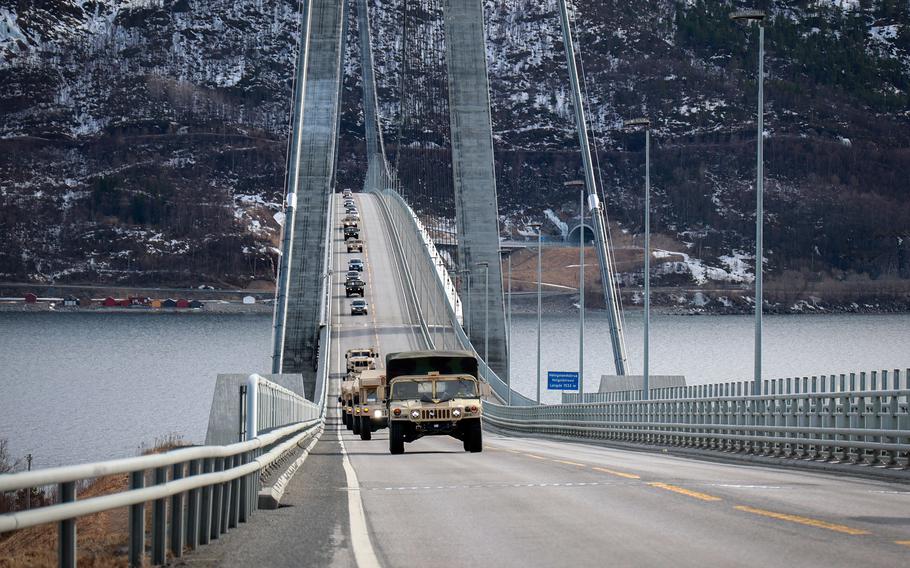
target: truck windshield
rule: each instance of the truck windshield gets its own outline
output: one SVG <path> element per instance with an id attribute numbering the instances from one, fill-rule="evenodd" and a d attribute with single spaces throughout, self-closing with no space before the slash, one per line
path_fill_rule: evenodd
<path id="1" fill-rule="evenodd" d="M 363 360 L 358 360 L 353 362 L 353 366 L 356 367 L 366 367 L 369 365 L 369 361 Z"/>
<path id="2" fill-rule="evenodd" d="M 436 399 L 449 398 L 462 398 L 477 397 L 476 381 L 468 379 L 448 379 L 446 380 L 440 380 L 436 381 Z"/>
<path id="3" fill-rule="evenodd" d="M 378 395 L 376 390 L 370 390 L 365 393 L 365 401 L 370 403 L 374 403 L 378 401 Z"/>
<path id="4" fill-rule="evenodd" d="M 432 395 L 432 381 L 401 381 L 394 383 L 392 390 L 392 399 L 419 399 L 423 394 Z"/>
<path id="5" fill-rule="evenodd" d="M 392 399 L 419 399 L 424 395 L 428 395 L 433 398 L 449 400 L 453 398 L 470 398 L 479 396 L 477 390 L 477 382 L 471 379 L 442 379 L 433 381 L 428 380 L 418 381 L 401 381 L 393 383 L 392 394 Z"/>

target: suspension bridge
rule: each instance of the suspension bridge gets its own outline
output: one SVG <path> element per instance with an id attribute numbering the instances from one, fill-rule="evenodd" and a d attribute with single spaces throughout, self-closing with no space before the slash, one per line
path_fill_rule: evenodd
<path id="1" fill-rule="evenodd" d="M 55 523 L 60 566 L 91 559 L 91 550 L 79 545 L 78 519 L 115 508 L 128 510 L 128 562 L 231 566 L 394 566 L 436 563 L 509 566 L 617 565 L 767 565 L 769 554 L 797 565 L 902 565 L 910 556 L 910 470 L 910 388 L 907 369 L 764 380 L 756 393 L 752 381 L 590 393 L 548 406 L 510 388 L 510 359 L 536 355 L 510 352 L 500 255 L 492 128 L 481 0 L 403 2 L 396 105 L 379 97 L 368 1 L 311 0 L 304 2 L 289 151 L 286 214 L 276 304 L 272 375 L 226 384 L 224 404 L 213 403 L 213 425 L 223 407 L 230 437 L 161 454 L 0 476 L 0 491 L 56 487 L 56 504 L 0 515 L 0 533 Z M 404 456 L 389 456 L 386 430 L 365 441 L 342 428 L 338 401 L 348 348 L 374 346 L 382 354 L 413 350 L 466 350 L 476 354 L 489 394 L 483 402 L 484 452 L 467 454 L 456 439 L 430 436 L 410 445 Z M 336 173 L 348 10 L 357 18 L 365 130 L 364 185 L 353 197 L 359 211 L 368 315 L 350 316 L 344 276 L 350 259 L 340 227 L 344 214 Z M 599 259 L 611 336 L 588 340 L 612 352 L 616 375 L 629 374 L 604 206 L 605 197 L 592 160 L 568 11 L 558 2 L 585 174 L 589 224 Z M 86 480 L 127 473 L 130 485 L 114 494 L 81 499 L 78 491 Z M 384 116 L 380 109 L 397 107 L 397 116 Z"/>

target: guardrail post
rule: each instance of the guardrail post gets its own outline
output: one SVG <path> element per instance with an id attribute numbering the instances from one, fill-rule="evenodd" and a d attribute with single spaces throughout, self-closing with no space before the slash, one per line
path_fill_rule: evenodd
<path id="1" fill-rule="evenodd" d="M 153 505 L 152 528 L 152 565 L 163 565 L 166 561 L 167 505 L 167 499 L 163 498 L 155 500 Z M 167 483 L 167 467 L 157 467 L 154 472 L 154 482 L 156 486 Z"/>
<path id="2" fill-rule="evenodd" d="M 246 474 L 239 479 L 239 499 L 238 522 L 245 523 L 248 521 L 250 513 L 250 489 L 251 481 L 250 474 Z M 241 466 L 250 462 L 250 452 L 244 452 L 241 456 Z"/>
<path id="3" fill-rule="evenodd" d="M 145 503 L 140 503 L 130 506 L 129 515 L 130 532 L 129 549 L 129 565 L 135 567 L 139 567 L 143 565 L 143 560 L 145 545 Z M 130 476 L 130 490 L 141 489 L 145 486 L 145 471 L 133 471 Z"/>
<path id="4" fill-rule="evenodd" d="M 76 519 L 73 518 L 64 520 L 59 523 L 58 546 L 58 563 L 61 568 L 75 568 L 77 562 Z M 61 503 L 67 503 L 76 501 L 76 487 L 75 482 L 64 482 L 59 485 L 59 499 Z"/>
<path id="5" fill-rule="evenodd" d="M 212 540 L 217 540 L 221 533 L 221 526 L 224 485 L 223 483 L 215 483 L 212 487 L 211 509 L 210 530 L 209 535 Z M 214 459 L 214 472 L 221 472 L 224 468 L 224 458 L 219 457 Z"/>
<path id="6" fill-rule="evenodd" d="M 170 538 L 171 550 L 172 555 L 176 558 L 182 557 L 184 544 L 184 493 L 179 493 L 172 496 L 171 509 L 171 534 Z M 173 464 L 172 471 L 172 480 L 176 481 L 184 477 L 185 463 Z"/>
<path id="7" fill-rule="evenodd" d="M 201 520 L 199 532 L 199 544 L 205 545 L 210 542 L 212 535 L 212 520 L 214 504 L 213 495 L 215 490 L 214 485 L 209 485 L 202 488 L 201 511 Z M 205 458 L 203 461 L 203 473 L 210 473 L 214 471 L 215 458 Z"/>
<path id="8" fill-rule="evenodd" d="M 200 495 L 201 489 L 197 488 L 189 491 L 187 507 L 186 542 L 187 547 L 191 550 L 196 550 L 199 544 L 200 526 Z M 197 476 L 200 472 L 201 460 L 192 460 L 189 464 L 189 476 Z"/>
<path id="9" fill-rule="evenodd" d="M 233 480 L 224 482 L 222 511 L 221 534 L 226 533 L 231 525 L 233 494 Z M 231 470 L 234 464 L 235 456 L 225 458 L 224 471 Z"/>

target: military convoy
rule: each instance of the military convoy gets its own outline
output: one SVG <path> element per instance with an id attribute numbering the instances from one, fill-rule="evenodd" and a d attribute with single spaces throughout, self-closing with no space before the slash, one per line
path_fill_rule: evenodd
<path id="1" fill-rule="evenodd" d="M 404 444 L 429 435 L 447 435 L 462 441 L 464 450 L 473 453 L 482 452 L 482 393 L 486 392 L 478 378 L 478 361 L 472 353 L 463 351 L 416 351 L 387 354 L 384 370 L 376 370 L 377 350 L 372 347 L 348 349 L 345 355 L 346 371 L 339 397 L 343 424 L 363 440 L 370 440 L 374 431 L 389 428 L 389 450 L 392 455 L 404 453 Z M 351 315 L 366 315 L 368 307 L 364 299 L 363 262 L 355 258 L 349 260 L 345 288 L 347 297 L 356 296 L 361 298 L 351 302 Z M 363 252 L 363 244 L 359 236 L 358 216 L 355 207 L 349 207 L 349 214 L 344 217 L 342 225 L 348 253 Z M 345 198 L 352 198 L 350 191 L 346 190 Z"/>

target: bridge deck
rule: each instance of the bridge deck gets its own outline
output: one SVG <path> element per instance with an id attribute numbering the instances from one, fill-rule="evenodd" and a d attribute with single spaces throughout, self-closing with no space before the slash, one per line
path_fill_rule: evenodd
<path id="1" fill-rule="evenodd" d="M 191 564 L 237 566 L 336 566 L 369 565 L 364 549 L 364 527 L 380 564 L 391 566 L 436 564 L 510 566 L 717 566 L 767 566 L 769 562 L 805 566 L 839 565 L 896 566 L 906 564 L 910 548 L 896 543 L 910 539 L 910 490 L 884 482 L 739 464 L 729 464 L 572 443 L 500 436 L 487 431 L 483 454 L 467 454 L 454 438 L 425 438 L 407 446 L 404 456 L 389 456 L 386 430 L 375 433 L 372 441 L 362 441 L 341 428 L 336 406 L 331 405 L 326 433 L 292 483 L 285 501 L 290 507 L 257 515 L 251 523 L 187 560 Z M 365 227 L 369 317 L 350 317 L 337 271 L 335 325 L 340 352 L 352 346 L 375 343 L 382 353 L 421 346 L 402 291 L 396 262 L 374 197 L 358 196 Z M 337 235 L 334 240 L 336 271 L 346 267 L 347 256 Z M 342 361 L 336 354 L 331 398 L 337 393 Z M 346 459 L 360 482 L 353 488 L 343 466 Z M 366 523 L 359 524 L 356 506 L 352 525 L 350 504 L 361 504 Z"/>

